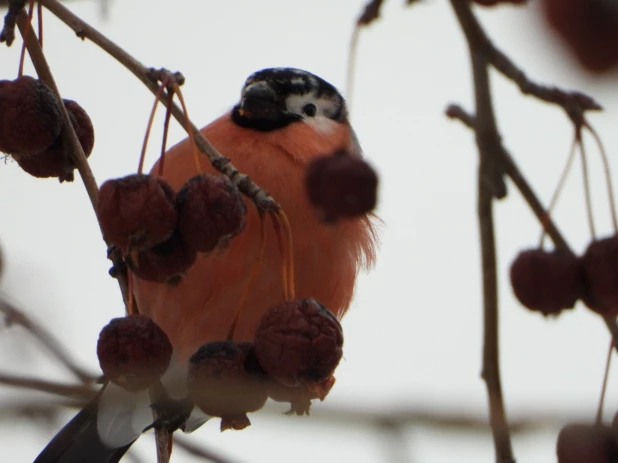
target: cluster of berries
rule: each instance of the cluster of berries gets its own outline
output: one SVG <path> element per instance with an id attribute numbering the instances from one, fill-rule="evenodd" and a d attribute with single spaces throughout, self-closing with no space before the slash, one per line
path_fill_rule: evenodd
<path id="1" fill-rule="evenodd" d="M 311 401 L 317 398 L 323 400 L 334 384 L 333 374 L 342 357 L 343 335 L 339 322 L 329 310 L 313 299 L 288 301 L 267 311 L 258 325 L 253 341 L 218 341 L 205 344 L 194 353 L 189 360 L 187 383 L 190 401 L 210 416 L 221 417 L 221 429 L 243 429 L 251 424 L 246 414 L 262 408 L 268 397 L 276 401 L 292 403 L 289 414 L 308 415 Z M 100 333 L 97 349 L 100 366 L 106 378 L 129 391 L 145 390 L 162 376 L 168 368 L 173 349 L 167 336 L 155 322 L 143 315 L 133 315 L 112 320 Z"/>
<path id="2" fill-rule="evenodd" d="M 245 226 L 245 205 L 237 188 L 226 176 L 202 174 L 190 178 L 177 193 L 172 188 L 163 178 L 154 175 L 133 174 L 122 178 L 108 180 L 100 188 L 96 209 L 98 218 L 105 240 L 121 250 L 128 266 L 138 277 L 151 281 L 173 283 L 195 263 L 198 252 L 208 253 L 243 230 Z"/>
<path id="3" fill-rule="evenodd" d="M 0 80 L 0 151 L 10 154 L 24 171 L 35 177 L 44 178 L 58 177 L 61 181 L 73 181 L 75 166 L 62 140 L 61 133 L 63 127 L 62 104 L 64 104 L 75 132 L 86 156 L 91 154 L 94 144 L 94 129 L 89 116 L 79 104 L 70 100 L 60 100 L 46 84 L 29 76 L 22 76 L 14 80 Z"/>
<path id="4" fill-rule="evenodd" d="M 558 314 L 564 309 L 573 308 L 577 300 L 582 300 L 588 308 L 605 317 L 618 317 L 618 234 L 602 239 L 593 241 L 586 250 L 583 256 L 579 257 L 567 252 L 536 249 L 527 250 L 520 253 L 511 265 L 510 276 L 513 291 L 522 305 L 532 310 L 541 312 L 545 315 Z"/>

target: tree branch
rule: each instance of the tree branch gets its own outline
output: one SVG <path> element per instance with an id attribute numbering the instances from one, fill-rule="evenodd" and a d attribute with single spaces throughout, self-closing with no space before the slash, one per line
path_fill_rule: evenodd
<path id="1" fill-rule="evenodd" d="M 16 325 L 22 326 L 25 329 L 44 346 L 78 379 L 86 386 L 91 385 L 96 378 L 87 372 L 74 362 L 61 344 L 53 335 L 31 319 L 23 312 L 10 303 L 3 297 L 0 296 L 0 312 L 5 314 L 5 322 L 7 326 Z"/>
<path id="2" fill-rule="evenodd" d="M 33 378 L 23 377 L 0 373 L 0 384 L 19 388 L 35 390 L 52 394 L 60 395 L 65 397 L 91 399 L 96 393 L 95 389 L 82 385 L 76 385 L 61 383 Z"/>
<path id="3" fill-rule="evenodd" d="M 85 186 L 93 207 L 96 207 L 98 192 L 98 186 L 81 145 L 74 130 L 65 106 L 60 104 L 64 124 L 61 133 L 63 144 L 67 147 Z M 62 97 L 56 84 L 51 71 L 33 28 L 29 26 L 26 12 L 22 9 L 18 15 L 17 20 L 18 26 L 26 44 L 28 52 L 39 78 L 50 87 L 62 102 Z M 126 308 L 128 306 L 128 283 L 126 271 L 117 271 L 114 276 L 118 282 Z M 122 259 L 119 253 L 113 253 L 109 256 L 115 268 L 123 268 Z"/>
<path id="4" fill-rule="evenodd" d="M 501 159 L 501 139 L 496 126 L 490 89 L 488 63 L 486 56 L 478 49 L 470 38 L 478 33 L 479 25 L 469 20 L 472 15 L 469 4 L 458 0 L 451 0 L 451 4 L 466 37 L 471 58 L 474 86 L 476 113 L 475 134 L 480 158 L 478 178 L 478 215 L 480 235 L 483 288 L 483 359 L 482 376 L 486 384 L 489 404 L 489 421 L 491 426 L 497 463 L 515 463 L 504 404 L 500 375 L 499 352 L 499 316 L 494 223 L 493 216 L 493 198 L 506 196 Z"/>
<path id="5" fill-rule="evenodd" d="M 155 96 L 159 88 L 158 77 L 162 70 L 156 70 L 145 66 L 120 47 L 75 15 L 56 0 L 39 0 L 42 5 L 74 31 L 81 39 L 88 39 L 114 58 L 139 79 Z M 188 133 L 192 131 L 198 149 L 207 156 L 214 168 L 228 177 L 234 182 L 242 193 L 253 201 L 259 211 L 277 211 L 281 208 L 272 197 L 258 186 L 246 175 L 239 172 L 237 168 L 210 143 L 193 123 L 189 122 L 189 129 L 186 125 L 187 117 L 179 106 L 173 103 L 169 103 L 167 92 L 163 92 L 161 103 L 170 108 L 173 116 Z"/>

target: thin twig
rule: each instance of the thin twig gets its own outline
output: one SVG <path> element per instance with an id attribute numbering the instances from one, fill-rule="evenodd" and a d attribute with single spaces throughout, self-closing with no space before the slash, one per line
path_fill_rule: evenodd
<path id="1" fill-rule="evenodd" d="M 75 15 L 56 0 L 40 0 L 44 7 L 73 30 L 82 40 L 87 38 L 121 63 L 124 67 L 135 75 L 155 95 L 159 87 L 158 83 L 162 75 L 169 75 L 169 71 L 148 68 L 102 34 Z M 194 136 L 198 149 L 206 155 L 213 167 L 226 176 L 234 183 L 244 195 L 251 199 L 259 211 L 276 211 L 281 208 L 274 199 L 264 190 L 259 187 L 245 174 L 240 173 L 237 168 L 210 143 L 193 123 L 190 122 L 187 133 Z M 169 100 L 166 94 L 161 100 L 164 105 L 170 107 L 172 114 L 182 127 L 187 130 L 185 114 L 179 106 Z"/>
<path id="2" fill-rule="evenodd" d="M 85 385 L 89 385 L 94 382 L 95 377 L 84 370 L 74 362 L 69 354 L 60 342 L 48 331 L 29 317 L 22 311 L 6 300 L 6 298 L 0 295 L 0 312 L 5 315 L 5 322 L 7 326 L 14 325 L 18 325 L 24 328 L 48 350 L 78 379 Z"/>

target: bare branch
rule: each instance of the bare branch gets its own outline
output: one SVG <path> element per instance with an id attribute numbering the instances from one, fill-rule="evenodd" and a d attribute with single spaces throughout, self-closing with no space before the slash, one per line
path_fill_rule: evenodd
<path id="1" fill-rule="evenodd" d="M 18 325 L 24 328 L 58 359 L 59 361 L 85 385 L 90 385 L 97 379 L 75 363 L 62 345 L 52 334 L 26 315 L 26 314 L 7 301 L 5 297 L 0 297 L 0 312 L 4 313 L 5 317 L 5 322 L 7 326 Z"/>
<path id="2" fill-rule="evenodd" d="M 55 382 L 40 379 L 16 376 L 0 373 L 0 384 L 19 388 L 28 389 L 74 398 L 92 398 L 96 393 L 95 389 L 82 385 L 75 385 Z"/>

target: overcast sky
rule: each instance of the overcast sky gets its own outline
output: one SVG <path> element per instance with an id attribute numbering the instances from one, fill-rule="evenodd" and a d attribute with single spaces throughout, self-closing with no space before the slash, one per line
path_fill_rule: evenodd
<path id="1" fill-rule="evenodd" d="M 386 411 L 421 407 L 483 416 L 486 410 L 485 386 L 481 379 L 481 288 L 475 193 L 477 157 L 471 132 L 442 115 L 448 102 L 458 102 L 471 109 L 472 93 L 467 47 L 446 1 L 428 1 L 407 10 L 399 0 L 387 2 L 381 20 L 361 35 L 352 106 L 352 121 L 366 154 L 381 176 L 379 214 L 385 221 L 376 269 L 360 278 L 353 307 L 344 320 L 345 358 L 337 371 L 337 384 L 325 402 L 314 404 L 316 410 L 338 407 Z M 109 21 L 103 21 L 96 1 L 73 1 L 68 6 L 147 65 L 182 71 L 187 79 L 184 90 L 191 118 L 202 127 L 235 104 L 245 77 L 259 69 L 276 65 L 305 68 L 345 91 L 347 52 L 353 23 L 364 1 L 229 0 L 204 2 L 149 0 L 112 2 Z M 90 204 L 80 181 L 69 184 L 31 178 L 12 162 L 0 165 L 0 242 L 8 262 L 0 288 L 60 337 L 77 361 L 95 372 L 98 368 L 95 347 L 99 329 L 124 311 L 117 285 L 107 274 L 109 264 Z M 508 267 L 519 250 L 536 245 L 541 229 L 511 184 L 508 198 L 496 205 L 501 311 L 501 356 L 505 399 L 510 418 L 524 417 L 532 413 L 558 412 L 594 419 L 609 339 L 601 320 L 580 306 L 557 320 L 548 320 L 519 306 L 508 283 Z M 45 16 L 45 50 L 63 96 L 77 101 L 91 114 L 97 139 L 91 161 L 98 183 L 135 171 L 153 96 L 141 83 L 92 44 L 76 39 L 73 33 L 49 14 Z M 244 463 L 271 461 L 373 463 L 387 460 L 384 435 L 371 428 L 257 413 L 246 431 L 220 433 L 214 419 L 191 438 Z M 606 144 L 612 166 L 616 168 L 618 99 L 614 79 L 594 80 L 573 69 L 573 62 L 556 39 L 546 34 L 534 8 L 523 9 L 506 6 L 481 15 L 484 24 L 496 43 L 538 81 L 591 92 L 607 110 L 589 117 Z M 573 131 L 562 111 L 521 95 L 513 85 L 494 73 L 493 86 L 500 129 L 506 144 L 544 202 L 548 202 L 568 153 Z M 465 463 L 493 462 L 491 434 L 471 434 L 424 428 L 405 429 L 406 449 L 401 461 Z M 0 369 L 60 379 L 68 376 L 14 329 L 0 332 Z M 0 461 L 31 462 L 64 421 L 49 427 L 34 427 L 26 420 L 1 422 Z M 583 200 L 580 167 L 577 163 L 554 216 L 574 249 L 581 253 L 590 241 Z M 513 438 L 517 460 L 532 463 L 555 461 L 556 427 Z M 597 228 L 602 236 L 612 232 L 600 161 L 591 140 L 587 139 Z M 0 48 L 0 78 L 15 78 L 20 47 Z M 618 378 L 610 378 L 605 415 L 610 418 L 618 407 Z M 149 462 L 153 451 L 152 439 L 144 438 L 136 451 Z M 157 157 L 159 137 L 151 140 L 148 165 Z M 24 394 L 1 388 L 0 400 L 11 400 Z M 170 143 L 184 138 L 184 132 L 173 123 Z M 178 450 L 172 461 L 194 461 Z"/>

